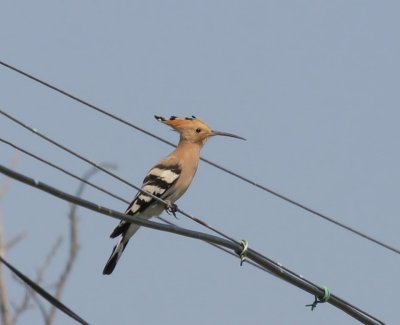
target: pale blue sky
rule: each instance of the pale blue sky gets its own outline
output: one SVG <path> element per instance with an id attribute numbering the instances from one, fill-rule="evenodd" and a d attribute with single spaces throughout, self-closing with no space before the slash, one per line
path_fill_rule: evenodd
<path id="1" fill-rule="evenodd" d="M 17 66 L 171 141 L 177 141 L 176 135 L 154 120 L 153 115 L 198 115 L 216 129 L 237 133 L 247 138 L 246 142 L 225 138 L 211 139 L 203 150 L 204 156 L 396 247 L 400 248 L 399 165 L 400 77 L 399 2 L 393 1 L 91 1 L 3 1 L 0 17 L 0 59 Z M 62 301 L 92 324 L 206 324 L 354 324 L 355 320 L 326 303 L 311 312 L 303 306 L 314 301 L 312 296 L 272 276 L 247 265 L 240 267 L 239 261 L 200 242 L 142 228 L 130 243 L 112 276 L 104 277 L 101 272 L 114 243 L 107 237 L 117 222 L 80 208 L 79 232 L 81 249 Z M 327 285 L 334 293 L 390 324 L 399 323 L 398 304 L 400 256 L 388 251 L 202 163 L 191 188 L 179 202 L 179 206 L 238 239 L 246 238 L 252 247 L 320 285 Z M 139 185 L 147 170 L 172 149 L 163 144 L 100 115 L 5 68 L 0 66 L 0 107 L 56 139 L 95 160 L 118 163 L 118 174 Z M 7 254 L 8 260 L 32 277 L 58 234 L 66 233 L 68 204 L 14 181 L 0 204 L 0 212 L 7 238 L 25 229 L 29 236 Z M 81 175 L 87 166 L 0 117 L 0 135 Z M 22 155 L 17 170 L 69 192 L 76 191 L 77 182 Z M 100 173 L 93 181 L 130 200 L 136 191 Z M 84 197 L 122 212 L 126 205 L 88 188 Z M 16 151 L 0 144 L 0 164 L 10 165 Z M 39 312 L 28 312 L 20 324 L 41 323 Z M 52 284 L 63 259 L 61 255 L 48 275 L 48 283 Z M 20 296 L 21 288 L 10 280 L 8 286 L 12 300 Z M 66 316 L 58 314 L 56 324 L 71 324 Z M 182 218 L 177 223 L 185 227 L 200 228 Z"/>

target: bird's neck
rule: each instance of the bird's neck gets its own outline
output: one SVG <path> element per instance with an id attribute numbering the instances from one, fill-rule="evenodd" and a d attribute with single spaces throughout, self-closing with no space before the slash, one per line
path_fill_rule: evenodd
<path id="1" fill-rule="evenodd" d="M 184 140 L 181 139 L 175 151 L 179 153 L 179 154 L 183 159 L 187 161 L 190 160 L 198 160 L 200 156 L 200 152 L 202 147 L 202 143 L 195 143 Z"/>

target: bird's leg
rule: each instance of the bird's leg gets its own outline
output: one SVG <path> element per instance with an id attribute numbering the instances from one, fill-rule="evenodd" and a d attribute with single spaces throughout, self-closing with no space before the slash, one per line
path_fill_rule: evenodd
<path id="1" fill-rule="evenodd" d="M 172 214 L 176 219 L 180 219 L 176 216 L 176 214 L 178 208 L 176 204 L 169 202 L 171 201 L 166 200 L 166 207 L 165 209 L 168 214 Z"/>

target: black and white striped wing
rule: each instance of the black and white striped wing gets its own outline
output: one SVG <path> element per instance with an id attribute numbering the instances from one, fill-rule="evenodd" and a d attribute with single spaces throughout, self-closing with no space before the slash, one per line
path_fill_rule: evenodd
<path id="1" fill-rule="evenodd" d="M 142 190 L 152 194 L 158 197 L 163 198 L 167 192 L 176 182 L 179 178 L 181 173 L 181 169 L 179 165 L 167 166 L 160 164 L 151 169 L 143 181 Z M 153 204 L 156 203 L 154 198 L 139 191 L 125 212 L 125 214 L 134 215 L 142 213 Z M 126 231 L 130 223 L 122 221 L 114 230 L 110 236 L 112 238 L 116 237 Z"/>
<path id="2" fill-rule="evenodd" d="M 157 165 L 151 169 L 145 178 L 141 189 L 156 196 L 162 198 L 165 193 L 175 184 L 179 177 L 181 173 L 181 169 L 178 165 L 172 166 Z M 147 208 L 154 203 L 155 199 L 143 193 L 139 192 L 128 208 L 125 213 L 130 214 L 137 214 L 143 212 Z"/>

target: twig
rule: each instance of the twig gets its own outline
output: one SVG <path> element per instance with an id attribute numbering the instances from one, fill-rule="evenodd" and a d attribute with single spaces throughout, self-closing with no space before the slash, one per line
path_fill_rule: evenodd
<path id="1" fill-rule="evenodd" d="M 88 325 L 90 324 L 72 310 L 65 305 L 60 301 L 56 299 L 42 287 L 28 277 L 16 268 L 11 264 L 7 262 L 4 258 L 0 256 L 0 262 L 4 264 L 8 269 L 37 293 L 50 303 L 56 305 L 60 311 L 64 312 L 65 314 L 79 323 L 83 325 Z"/>
<path id="2" fill-rule="evenodd" d="M 76 204 L 70 204 L 69 220 L 70 228 L 69 255 L 63 271 L 62 272 L 55 286 L 55 292 L 54 297 L 59 300 L 60 300 L 63 291 L 68 277 L 70 274 L 73 266 L 76 259 L 78 250 L 79 250 L 78 237 L 77 218 L 76 214 L 77 206 Z M 45 319 L 45 324 L 49 325 L 53 323 L 55 315 L 57 308 L 53 305 L 52 305 Z M 99 170 L 95 168 L 92 168 L 81 178 L 86 181 Z M 82 181 L 76 193 L 76 197 L 81 197 L 86 184 Z M 115 166 L 111 164 L 100 164 L 104 167 L 109 168 L 114 168 Z"/>
<path id="3" fill-rule="evenodd" d="M 60 190 L 16 172 L 0 165 L 0 172 L 16 179 L 21 182 L 39 189 L 64 200 L 84 207 L 93 211 L 142 226 L 173 233 L 214 243 L 240 253 L 243 249 L 242 245 L 222 238 L 191 230 L 158 223 L 141 218 L 127 215 L 74 196 Z M 278 277 L 311 294 L 320 298 L 324 297 L 324 289 L 308 280 L 257 252 L 249 248 L 247 251 L 247 259 L 251 260 L 269 271 Z M 349 303 L 335 295 L 331 294 L 328 303 L 340 309 L 349 315 L 365 324 L 383 324 L 383 322 Z"/>
<path id="4" fill-rule="evenodd" d="M 44 320 L 46 320 L 47 314 L 48 314 L 46 309 L 40 298 L 36 292 L 26 285 L 27 289 L 26 289 L 28 294 L 36 304 L 41 313 Z"/>
<path id="5" fill-rule="evenodd" d="M 5 250 L 8 251 L 14 246 L 20 242 L 20 241 L 26 237 L 27 233 L 26 231 L 22 231 L 16 235 L 5 243 Z"/>
<path id="6" fill-rule="evenodd" d="M 41 267 L 37 270 L 37 274 L 35 282 L 39 283 L 40 285 L 43 281 L 46 270 L 49 268 L 54 257 L 56 256 L 57 252 L 61 246 L 63 239 L 62 235 L 58 236 L 56 240 L 52 246 L 43 263 Z"/>
<path id="7" fill-rule="evenodd" d="M 67 261 L 61 274 L 58 280 L 55 285 L 55 292 L 54 297 L 58 300 L 60 300 L 65 284 L 70 273 L 77 255 L 78 248 L 77 235 L 77 230 L 75 210 L 73 207 L 75 205 L 71 205 L 69 217 L 70 225 L 70 234 L 69 255 Z M 49 325 L 53 323 L 56 311 L 58 310 L 56 308 L 53 304 L 45 316 L 45 324 Z"/>
<path id="8" fill-rule="evenodd" d="M 2 263 L 0 265 L 0 308 L 2 324 L 5 325 L 11 325 L 10 312 L 10 307 L 8 299 L 4 276 L 4 267 Z M 3 230 L 1 222 L 0 224 L 0 256 L 4 256 L 5 252 L 5 247 L 3 237 Z"/>
<path id="9" fill-rule="evenodd" d="M 2 263 L 0 266 L 0 309 L 2 324 L 5 325 L 11 325 L 12 323 L 10 312 L 10 304 L 9 304 L 7 292 L 4 275 L 4 267 Z M 11 245 L 5 243 L 3 236 L 3 229 L 1 221 L 0 224 L 0 256 L 4 256 L 8 248 L 14 244 L 20 240 L 14 238 Z M 0 187 L 0 200 L 4 196 L 12 180 L 13 179 L 9 177 L 5 177 L 1 182 Z M 11 163 L 11 168 L 15 169 L 18 163 L 20 156 L 21 156 L 19 152 L 17 152 L 14 157 Z"/>
<path id="10" fill-rule="evenodd" d="M 25 311 L 29 309 L 29 304 L 31 296 L 29 291 L 29 287 L 27 286 L 19 279 L 14 275 L 13 274 L 13 278 L 21 283 L 21 285 L 24 285 L 26 289 L 23 298 L 19 304 L 20 305 L 14 305 L 13 303 L 14 314 L 13 312 L 13 317 L 11 323 L 12 324 L 16 324 L 18 320 L 18 319 Z"/>
<path id="11" fill-rule="evenodd" d="M 29 309 L 33 307 L 30 303 L 31 298 L 35 303 L 36 303 L 42 315 L 43 319 L 45 319 L 46 314 L 46 310 L 41 302 L 38 298 L 36 292 L 33 290 L 16 275 L 14 273 L 13 276 L 14 280 L 18 282 L 23 286 L 25 287 L 25 289 L 24 298 L 23 298 L 18 306 L 13 305 L 14 311 L 14 315 L 12 319 L 11 324 L 17 324 L 19 317 L 25 312 Z"/>
<path id="12" fill-rule="evenodd" d="M 21 283 L 25 288 L 25 293 L 23 298 L 19 304 L 14 307 L 14 313 L 12 321 L 12 324 L 16 324 L 19 318 L 24 312 L 28 310 L 30 306 L 29 304 L 31 299 L 35 301 L 38 306 L 45 321 L 47 314 L 43 304 L 39 305 L 37 301 L 38 299 L 35 292 L 31 290 L 29 286 L 27 285 L 16 276 L 14 274 L 13 278 L 17 281 Z M 60 235 L 52 246 L 43 263 L 41 267 L 37 271 L 35 282 L 39 284 L 43 282 L 45 272 L 49 267 L 61 244 L 62 238 Z"/>
<path id="13" fill-rule="evenodd" d="M 0 199 L 2 198 L 7 191 L 12 180 L 12 178 L 6 177 L 1 181 L 0 186 Z M 15 170 L 17 166 L 21 156 L 21 154 L 18 150 L 11 161 L 11 165 L 10 167 Z"/>

